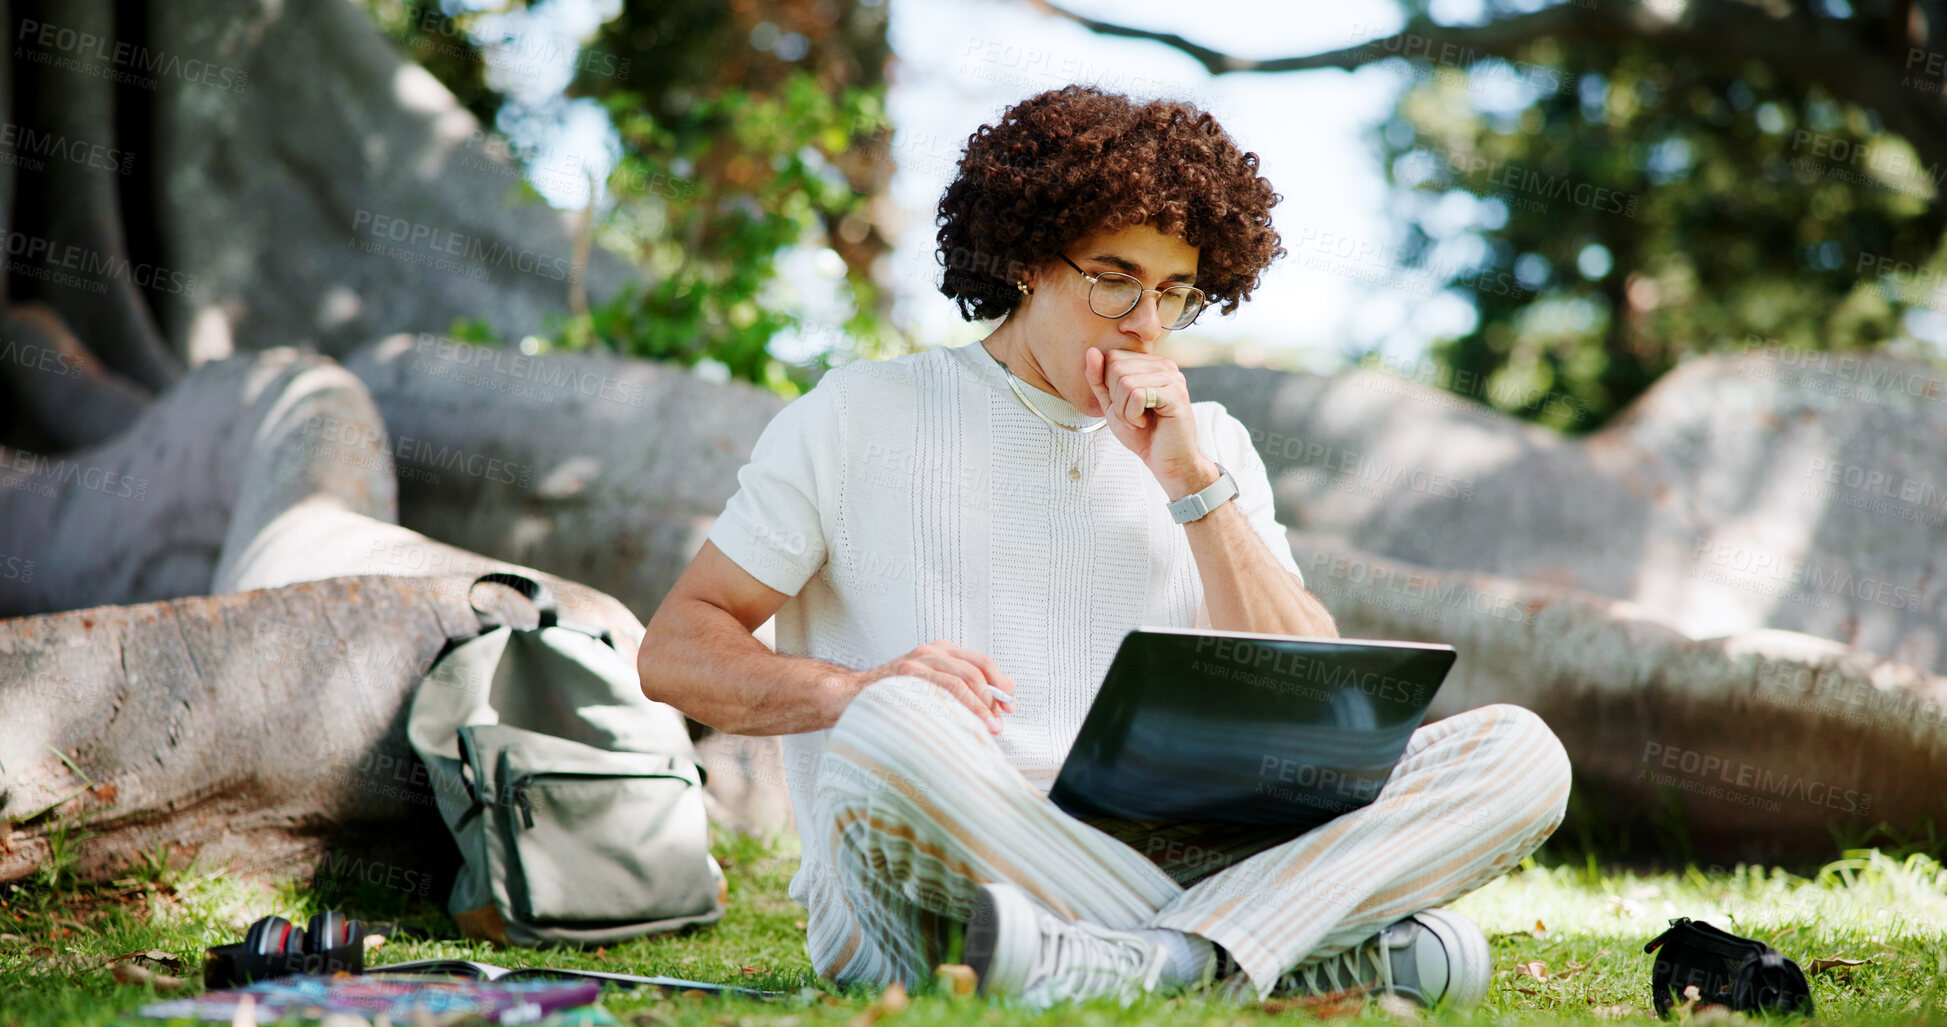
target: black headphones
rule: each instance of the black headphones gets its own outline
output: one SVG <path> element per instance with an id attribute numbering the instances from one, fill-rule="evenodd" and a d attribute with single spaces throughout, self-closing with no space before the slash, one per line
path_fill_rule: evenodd
<path id="1" fill-rule="evenodd" d="M 294 974 L 362 973 L 365 931 L 360 922 L 334 910 L 315 914 L 302 929 L 280 916 L 267 916 L 251 924 L 242 942 L 209 948 L 205 969 L 205 986 L 214 989 Z"/>

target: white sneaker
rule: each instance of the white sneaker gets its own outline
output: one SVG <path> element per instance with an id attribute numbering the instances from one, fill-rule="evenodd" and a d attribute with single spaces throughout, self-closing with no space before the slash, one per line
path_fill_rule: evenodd
<path id="1" fill-rule="evenodd" d="M 1456 1007 L 1476 1006 L 1485 998 L 1492 967 L 1485 935 L 1469 917 L 1436 907 L 1398 921 L 1359 945 L 1339 955 L 1304 963 L 1283 975 L 1273 991 L 1274 995 L 1323 995 L 1353 991 L 1395 994 L 1429 1008 L 1439 1002 Z"/>
<path id="2" fill-rule="evenodd" d="M 1168 957 L 1168 950 L 1137 935 L 1068 920 L 1048 910 L 1019 887 L 1008 884 L 981 885 L 966 934 L 965 959 L 978 975 L 981 994 L 1014 998 L 1039 1010 L 1060 1002 L 1114 995 L 1125 1005 L 1156 988 Z"/>

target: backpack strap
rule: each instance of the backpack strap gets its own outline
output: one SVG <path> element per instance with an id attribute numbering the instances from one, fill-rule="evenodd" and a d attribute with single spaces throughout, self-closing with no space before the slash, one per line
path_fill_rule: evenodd
<path id="1" fill-rule="evenodd" d="M 494 626 L 500 625 L 498 617 L 481 609 L 471 601 L 472 589 L 483 583 L 497 583 L 513 588 L 529 600 L 537 611 L 540 627 L 554 627 L 559 621 L 557 604 L 551 593 L 539 582 L 527 577 L 507 572 L 490 572 L 476 579 L 468 591 L 469 604 L 477 614 L 483 618 L 483 624 L 491 621 Z"/>
<path id="2" fill-rule="evenodd" d="M 506 585 L 517 590 L 533 604 L 538 613 L 538 627 L 561 627 L 592 637 L 614 649 L 615 645 L 612 634 L 608 629 L 595 625 L 562 619 L 554 598 L 542 583 L 526 577 L 508 572 L 491 572 L 477 579 L 472 586 L 490 582 Z M 469 591 L 469 603 L 480 618 L 483 625 L 489 628 L 502 626 L 497 616 L 471 603 L 471 585 Z"/>
<path id="3" fill-rule="evenodd" d="M 456 733 L 460 757 L 457 776 L 472 803 L 449 829 L 457 836 L 473 818 L 483 813 L 486 805 L 481 799 L 477 779 L 475 743 L 467 726 L 461 726 Z"/>

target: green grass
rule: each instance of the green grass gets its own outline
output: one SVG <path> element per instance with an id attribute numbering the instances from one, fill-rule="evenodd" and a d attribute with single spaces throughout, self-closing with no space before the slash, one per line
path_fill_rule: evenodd
<path id="1" fill-rule="evenodd" d="M 459 956 L 507 965 L 550 964 L 671 975 L 785 991 L 790 997 L 770 1004 L 613 991 L 603 1004 L 625 1023 L 793 1026 L 848 1023 L 873 1006 L 872 994 L 834 988 L 813 978 L 803 953 L 802 911 L 784 893 L 797 859 L 790 846 L 739 837 L 720 839 L 716 850 L 731 877 L 732 910 L 713 928 L 617 946 L 601 953 L 502 951 L 460 940 L 437 904 L 395 890 L 240 885 L 212 867 L 172 868 L 162 852 L 111 885 L 82 886 L 58 864 L 34 881 L 0 889 L 1 1025 L 126 1023 L 136 1008 L 156 997 L 147 985 L 116 983 L 104 966 L 116 955 L 158 949 L 182 959 L 195 977 L 203 946 L 236 940 L 252 919 L 273 912 L 299 919 L 327 907 L 425 929 L 433 940 L 393 941 L 372 962 Z M 1649 1023 L 1647 940 L 1684 914 L 1770 943 L 1808 968 L 1812 958 L 1837 956 L 1868 961 L 1859 967 L 1811 975 L 1821 1022 L 1831 1024 L 1947 1023 L 1946 872 L 1924 854 L 1900 860 L 1866 849 L 1808 879 L 1765 869 L 1652 874 L 1530 864 L 1456 903 L 1487 930 L 1494 958 L 1494 982 L 1486 1005 L 1469 1012 L 1441 1011 L 1426 1019 L 1436 1023 Z M 1203 994 L 1147 999 L 1127 1011 L 1105 1002 L 1032 1016 L 987 1001 L 924 991 L 890 1021 L 916 1025 L 952 1023 L 1237 1024 L 1313 1018 L 1305 1009 L 1234 1008 Z M 1357 1019 L 1394 1022 L 1384 1010 L 1369 1005 Z M 1516 973 L 1517 966 L 1545 963 L 1545 978 Z"/>

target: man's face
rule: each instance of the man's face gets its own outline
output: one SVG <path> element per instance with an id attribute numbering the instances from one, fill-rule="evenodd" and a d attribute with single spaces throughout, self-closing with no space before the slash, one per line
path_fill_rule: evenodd
<path id="1" fill-rule="evenodd" d="M 1159 295 L 1147 292 L 1129 314 L 1111 320 L 1092 312 L 1089 301 L 1091 282 L 1059 258 L 1037 269 L 1027 328 L 1030 342 L 1056 391 L 1076 408 L 1095 418 L 1103 414 L 1086 380 L 1084 353 L 1091 345 L 1106 352 L 1118 349 L 1152 353 L 1168 333 L 1158 315 Z M 1200 251 L 1177 237 L 1164 235 L 1147 224 L 1113 231 L 1096 231 L 1079 238 L 1065 250 L 1067 257 L 1088 274 L 1116 271 L 1138 278 L 1146 289 L 1157 290 L 1179 284 L 1195 285 Z"/>

